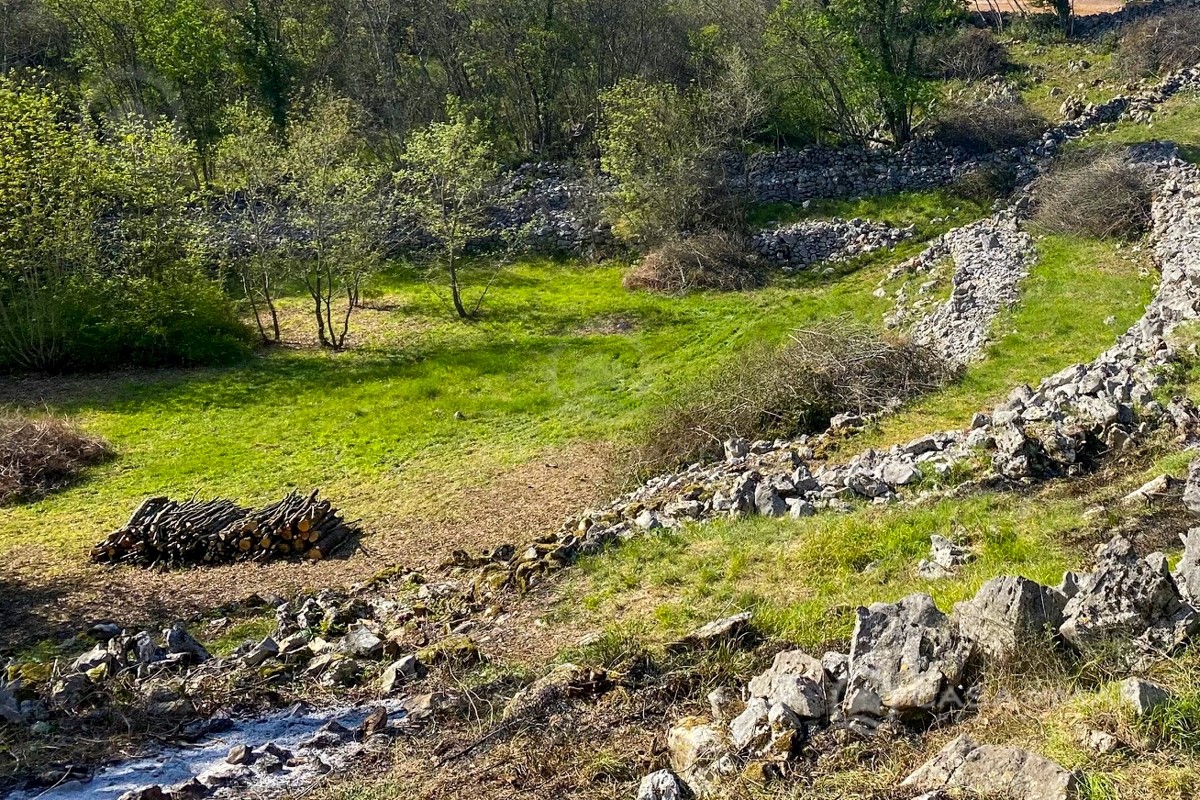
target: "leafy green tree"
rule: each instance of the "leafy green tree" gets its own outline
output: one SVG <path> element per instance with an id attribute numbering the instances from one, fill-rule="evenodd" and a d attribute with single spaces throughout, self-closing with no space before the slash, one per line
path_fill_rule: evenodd
<path id="1" fill-rule="evenodd" d="M 486 215 L 490 187 L 494 184 L 498 171 L 492 144 L 485 136 L 483 122 L 471 118 L 453 98 L 447 104 L 448 121 L 434 123 L 410 137 L 402 159 L 403 166 L 397 177 L 404 190 L 401 201 L 402 207 L 412 214 L 419 227 L 436 241 L 440 261 L 448 279 L 453 306 L 458 316 L 464 320 L 477 314 L 491 286 L 490 281 L 469 309 L 464 301 L 460 275 L 460 261 L 464 250 L 470 240 L 486 235 Z"/>
<path id="2" fill-rule="evenodd" d="M 382 205 L 383 172 L 365 157 L 358 109 L 347 99 L 329 94 L 315 96 L 301 117 L 289 123 L 289 144 L 284 158 L 288 179 L 283 188 L 283 199 L 294 227 L 298 229 L 291 250 L 299 268 L 299 274 L 311 298 L 320 345 L 338 350 L 344 347 L 353 311 L 360 306 L 362 284 L 382 263 L 386 215 Z"/>
<path id="3" fill-rule="evenodd" d="M 242 103 L 229 108 L 227 125 L 231 129 L 218 146 L 216 156 L 216 184 L 223 199 L 223 210 L 231 219 L 230 227 L 233 240 L 223 254 L 239 279 L 262 341 L 267 344 L 281 342 L 281 333 L 276 299 L 290 272 L 290 260 L 279 239 L 289 233 L 281 193 L 285 180 L 286 152 L 273 127 L 272 121 L 247 103 Z"/>
<path id="4" fill-rule="evenodd" d="M 120 364 L 198 363 L 228 358 L 246 352 L 246 332 L 217 283 L 204 274 L 204 240 L 191 207 L 195 196 L 190 149 L 171 124 L 152 124 L 133 118 L 102 131 L 72 119 L 71 107 L 55 94 L 42 88 L 0 79 L 0 367 L 42 370 Z"/>
<path id="5" fill-rule="evenodd" d="M 602 96 L 604 114 L 600 140 L 601 168 L 617 182 L 609 197 L 608 214 L 616 230 L 642 246 L 653 247 L 682 233 L 716 229 L 737 231 L 743 222 L 741 205 L 728 190 L 728 180 L 722 156 L 755 129 L 762 112 L 762 100 L 749 81 L 744 62 L 732 57 L 720 80 L 707 88 L 681 92 L 669 85 L 634 79 L 622 81 Z"/>
<path id="6" fill-rule="evenodd" d="M 792 91 L 809 98 L 812 108 L 820 110 L 833 128 L 843 136 L 864 141 L 872 137 L 876 123 L 885 130 L 894 144 L 903 145 L 912 139 L 917 111 L 929 99 L 930 89 L 919 66 L 919 40 L 948 24 L 964 7 L 960 0 L 783 0 L 772 17 L 767 42 L 780 76 L 787 80 Z"/>
<path id="7" fill-rule="evenodd" d="M 230 89 L 229 76 L 232 72 L 225 35 L 226 21 L 220 11 L 201 0 L 47 0 L 56 14 L 71 27 L 76 43 L 75 59 L 87 77 L 96 99 L 109 108 L 128 115 L 165 117 L 177 121 L 195 144 L 204 177 L 209 177 L 211 149 L 220 137 L 220 118 Z"/>
<path id="8" fill-rule="evenodd" d="M 75 265 L 94 261 L 96 244 L 91 225 L 98 212 L 98 201 L 91 193 L 93 165 L 76 133 L 57 119 L 63 105 L 57 95 L 23 90 L 19 85 L 0 79 L 0 363 L 31 369 L 50 369 L 63 358 L 67 342 L 67 323 L 59 299 L 67 293 Z"/>

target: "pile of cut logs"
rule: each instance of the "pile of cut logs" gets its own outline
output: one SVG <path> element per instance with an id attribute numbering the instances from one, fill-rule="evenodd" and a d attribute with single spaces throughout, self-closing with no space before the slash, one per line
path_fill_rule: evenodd
<path id="1" fill-rule="evenodd" d="M 306 496 L 294 491 L 280 501 L 257 510 L 244 508 L 224 499 L 178 502 L 162 497 L 151 498 L 142 503 L 123 527 L 112 533 L 92 549 L 91 558 L 97 563 L 138 565 L 153 568 L 170 568 L 241 561 L 266 561 L 282 558 L 301 558 L 316 562 L 326 558 L 358 533 L 356 524 L 346 522 L 328 500 L 319 500 L 317 490 Z"/>

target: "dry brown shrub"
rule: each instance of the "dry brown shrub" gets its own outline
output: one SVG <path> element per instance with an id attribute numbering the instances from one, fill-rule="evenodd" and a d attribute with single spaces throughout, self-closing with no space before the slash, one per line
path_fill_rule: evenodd
<path id="1" fill-rule="evenodd" d="M 973 81 L 1003 73 L 1005 65 L 1005 50 L 990 30 L 972 27 L 963 27 L 947 36 L 938 35 L 927 39 L 923 44 L 922 61 L 925 73 L 932 77 Z"/>
<path id="2" fill-rule="evenodd" d="M 968 97 L 946 105 L 940 110 L 933 123 L 933 137 L 949 145 L 961 148 L 972 153 L 981 154 L 1025 145 L 1041 136 L 1049 126 L 1049 122 L 1018 99 L 992 99 L 980 102 Z"/>
<path id="3" fill-rule="evenodd" d="M 688 238 L 671 240 L 653 249 L 642 262 L 625 276 L 624 284 L 627 289 L 677 294 L 700 290 L 739 291 L 762 286 L 763 277 L 744 237 L 727 233 L 707 233 Z"/>
<path id="4" fill-rule="evenodd" d="M 1039 180 L 1035 190 L 1035 224 L 1049 232 L 1103 238 L 1110 237 L 1133 238 L 1145 232 L 1150 225 L 1152 194 L 1150 186 L 1143 172 L 1130 165 L 1118 154 L 1086 154 Z"/>
<path id="5" fill-rule="evenodd" d="M 813 328 L 794 332 L 783 346 L 755 345 L 674 401 L 648 428 L 639 447 L 631 454 L 633 471 L 638 475 L 655 474 L 688 463 L 721 455 L 723 441 L 730 438 L 762 439 L 785 438 L 826 430 L 833 416 L 845 412 L 866 413 L 882 410 L 894 401 L 914 397 L 944 384 L 954 376 L 951 367 L 933 352 L 904 340 L 893 339 L 846 319 L 834 319 Z"/>
<path id="6" fill-rule="evenodd" d="M 33 419 L 13 414 L 2 414 L 0 418 L 0 506 L 14 502 L 43 496 L 66 484 L 87 467 L 100 463 L 113 455 L 107 443 L 100 439 L 86 435 L 70 422 L 56 417 Z"/>
<path id="7" fill-rule="evenodd" d="M 1194 66 L 1200 63 L 1200 13 L 1193 9 L 1179 9 L 1140 21 L 1131 26 L 1122 38 L 1117 58 L 1117 62 L 1122 72 L 1130 79 L 1158 76 L 1175 70 Z"/>

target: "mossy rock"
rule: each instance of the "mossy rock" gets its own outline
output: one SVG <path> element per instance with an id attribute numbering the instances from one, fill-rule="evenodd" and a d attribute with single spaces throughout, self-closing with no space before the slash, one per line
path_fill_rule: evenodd
<path id="1" fill-rule="evenodd" d="M 484 662 L 484 658 L 476 643 L 466 635 L 453 635 L 419 651 L 417 655 L 419 661 L 424 664 L 429 665 L 447 664 L 459 668 L 472 666 Z"/>

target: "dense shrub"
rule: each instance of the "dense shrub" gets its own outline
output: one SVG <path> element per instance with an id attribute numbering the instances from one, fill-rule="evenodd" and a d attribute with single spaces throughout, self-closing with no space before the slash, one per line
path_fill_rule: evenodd
<path id="1" fill-rule="evenodd" d="M 653 249 L 623 280 L 627 289 L 679 294 L 699 290 L 740 291 L 761 286 L 763 279 L 762 272 L 749 250 L 749 242 L 742 236 L 725 233 L 709 233 L 686 238 L 673 239 Z"/>
<path id="2" fill-rule="evenodd" d="M 204 232 L 197 226 L 192 153 L 172 126 L 133 119 L 101 129 L 74 118 L 68 101 L 36 85 L 0 78 L 0 205 L 0 369 L 54 370 L 135 364 L 196 363 L 225 359 L 247 350 L 247 336 L 228 299 L 205 273 Z"/>
<path id="3" fill-rule="evenodd" d="M 1050 232 L 1096 237 L 1136 237 L 1148 229 L 1151 219 L 1152 190 L 1144 174 L 1115 154 L 1085 154 L 1040 180 L 1035 193 L 1036 206 L 1035 223 Z"/>
<path id="4" fill-rule="evenodd" d="M 971 153 L 980 154 L 1021 146 L 1040 137 L 1050 124 L 1020 100 L 1010 99 L 995 99 L 979 102 L 966 97 L 946 104 L 934 118 L 931 135 L 948 145 L 961 148 Z"/>
<path id="5" fill-rule="evenodd" d="M 955 182 L 951 188 L 955 194 L 965 199 L 982 204 L 1009 197 L 1017 187 L 1018 175 L 1016 167 L 1010 164 L 991 164 L 972 170 Z"/>
<path id="6" fill-rule="evenodd" d="M 964 26 L 948 36 L 931 37 L 924 42 L 922 58 L 925 73 L 931 77 L 974 81 L 1002 73 L 1005 66 L 1005 50 L 990 30 Z"/>
<path id="7" fill-rule="evenodd" d="M 949 366 L 932 352 L 904 341 L 892 340 L 846 320 L 833 320 L 817 328 L 795 332 L 782 347 L 755 345 L 683 395 L 653 421 L 632 457 L 634 470 L 640 474 L 656 473 L 721 453 L 723 440 L 730 438 L 769 439 L 824 431 L 834 415 L 846 412 L 865 413 L 880 410 L 898 398 L 910 398 L 937 387 L 952 377 Z"/>
<path id="8" fill-rule="evenodd" d="M 1140 21 L 1131 26 L 1122 38 L 1117 59 L 1122 72 L 1132 78 L 1138 78 L 1155 76 L 1200 63 L 1200 13 L 1192 9 L 1178 9 Z"/>
<path id="9" fill-rule="evenodd" d="M 34 420 L 11 414 L 0 415 L 0 506 L 24 499 L 36 498 L 57 489 L 78 475 L 83 469 L 108 459 L 113 454 L 104 440 L 88 436 L 67 421 L 52 417 Z"/>

